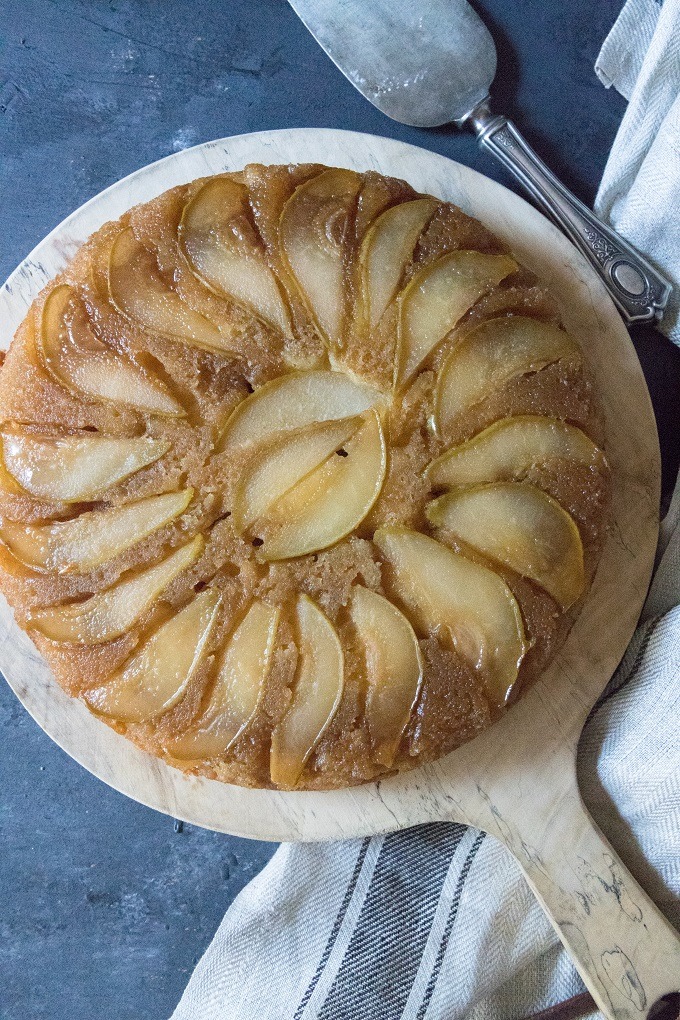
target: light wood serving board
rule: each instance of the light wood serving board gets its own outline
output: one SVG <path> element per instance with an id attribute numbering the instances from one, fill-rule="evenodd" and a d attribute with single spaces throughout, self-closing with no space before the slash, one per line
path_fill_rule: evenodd
<path id="1" fill-rule="evenodd" d="M 60 689 L 27 635 L 19 629 L 3 599 L 0 608 L 0 668 L 21 701 L 42 728 L 69 754 L 110 786 L 147 805 L 200 826 L 253 838 L 284 841 L 345 839 L 441 819 L 470 823 L 500 839 L 515 856 L 602 1010 L 610 1017 L 663 1019 L 663 1012 L 649 1013 L 654 1002 L 680 986 L 680 942 L 595 828 L 582 805 L 575 778 L 576 747 L 583 723 L 621 658 L 638 618 L 648 585 L 657 541 L 660 465 L 655 421 L 643 375 L 628 334 L 598 278 L 568 241 L 540 213 L 502 186 L 448 159 L 396 141 L 336 130 L 295 129 L 225 138 L 181 152 L 138 171 L 85 204 L 41 242 L 0 291 L 0 348 L 6 348 L 34 296 L 67 262 L 81 243 L 106 221 L 176 185 L 207 174 L 238 169 L 249 162 L 277 163 L 310 161 L 403 177 L 416 189 L 456 203 L 502 238 L 559 298 L 566 327 L 580 340 L 604 404 L 607 454 L 614 474 L 613 521 L 595 581 L 567 642 L 547 672 L 498 724 L 442 761 L 399 777 L 344 791 L 287 793 L 244 789 L 183 774 L 135 748 Z"/>

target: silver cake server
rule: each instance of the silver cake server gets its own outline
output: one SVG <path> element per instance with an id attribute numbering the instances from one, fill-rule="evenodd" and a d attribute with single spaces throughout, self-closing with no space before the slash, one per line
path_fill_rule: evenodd
<path id="1" fill-rule="evenodd" d="M 628 324 L 660 318 L 671 293 L 671 284 L 620 235 L 602 222 L 553 175 L 507 118 L 490 112 L 489 92 L 497 67 L 496 48 L 488 29 L 466 0 L 288 0 L 297 14 L 338 68 L 369 101 L 390 118 L 412 126 L 431 127 L 449 123 L 475 131 L 481 146 L 500 160 L 581 251 L 601 277 L 625 320 Z"/>

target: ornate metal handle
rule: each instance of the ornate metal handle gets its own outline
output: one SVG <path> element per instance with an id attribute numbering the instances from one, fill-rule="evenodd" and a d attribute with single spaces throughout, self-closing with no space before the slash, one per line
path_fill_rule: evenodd
<path id="1" fill-rule="evenodd" d="M 568 236 L 599 273 L 627 324 L 661 318 L 672 289 L 671 284 L 623 238 L 602 222 L 564 187 L 528 145 L 512 122 L 502 116 L 492 115 L 486 101 L 474 109 L 463 122 L 476 132 L 481 146 L 489 151 L 507 167 L 542 208 Z"/>

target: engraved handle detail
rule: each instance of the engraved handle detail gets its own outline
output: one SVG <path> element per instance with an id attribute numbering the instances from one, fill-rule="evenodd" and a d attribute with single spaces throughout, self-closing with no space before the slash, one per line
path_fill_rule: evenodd
<path id="1" fill-rule="evenodd" d="M 492 115 L 486 103 L 481 103 L 464 121 L 476 131 L 481 146 L 493 154 L 520 182 L 536 202 L 556 223 L 587 258 L 600 275 L 627 324 L 660 318 L 671 294 L 671 284 L 623 238 L 602 222 L 564 187 L 529 146 L 514 125 L 505 117 Z"/>

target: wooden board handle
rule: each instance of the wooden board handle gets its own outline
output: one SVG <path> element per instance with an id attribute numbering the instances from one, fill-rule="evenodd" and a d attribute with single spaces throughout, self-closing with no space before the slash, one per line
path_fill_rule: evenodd
<path id="1" fill-rule="evenodd" d="M 528 882 L 570 954 L 585 983 L 604 1015 L 612 1020 L 674 1020 L 680 1014 L 680 937 L 637 883 L 595 825 L 575 789 L 556 804 L 555 809 L 545 820 L 528 815 L 508 823 L 492 809 L 500 836 L 517 859 Z"/>

